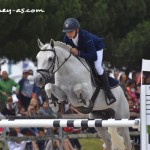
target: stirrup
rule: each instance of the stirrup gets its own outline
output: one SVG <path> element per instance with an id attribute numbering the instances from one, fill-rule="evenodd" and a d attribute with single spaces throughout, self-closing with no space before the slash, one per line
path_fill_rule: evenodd
<path id="1" fill-rule="evenodd" d="M 110 93 L 106 92 L 105 95 L 106 104 L 109 105 L 110 105 L 115 102 L 116 102 L 116 99 L 112 93 Z"/>
<path id="2" fill-rule="evenodd" d="M 116 102 L 116 99 L 109 99 L 107 96 L 106 100 L 106 104 L 109 105 L 114 104 L 112 103 Z"/>

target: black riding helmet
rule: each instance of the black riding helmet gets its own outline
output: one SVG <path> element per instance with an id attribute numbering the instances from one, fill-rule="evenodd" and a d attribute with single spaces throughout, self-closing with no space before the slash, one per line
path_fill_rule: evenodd
<path id="1" fill-rule="evenodd" d="M 69 18 L 67 19 L 66 19 L 63 25 L 63 32 L 68 32 L 73 30 L 76 29 L 80 28 L 80 25 L 77 19 L 73 18 Z"/>

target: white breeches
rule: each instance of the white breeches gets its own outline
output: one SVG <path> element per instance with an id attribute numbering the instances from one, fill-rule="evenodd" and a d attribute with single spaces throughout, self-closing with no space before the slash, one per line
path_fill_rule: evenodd
<path id="1" fill-rule="evenodd" d="M 96 70 L 99 75 L 102 75 L 104 72 L 104 70 L 102 66 L 103 54 L 103 49 L 99 50 L 101 51 L 97 51 L 97 59 L 94 63 Z"/>

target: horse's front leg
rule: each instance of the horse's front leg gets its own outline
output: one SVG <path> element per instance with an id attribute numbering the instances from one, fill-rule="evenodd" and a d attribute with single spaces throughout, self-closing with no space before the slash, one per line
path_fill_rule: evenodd
<path id="1" fill-rule="evenodd" d="M 52 109 L 54 112 L 58 112 L 59 111 L 59 107 L 57 102 L 53 102 L 51 98 L 51 94 L 53 94 L 60 102 L 65 101 L 67 100 L 67 96 L 66 95 L 57 85 L 50 83 L 49 83 L 45 85 L 45 91 L 48 97 L 49 101 L 50 104 L 49 104 Z"/>
<path id="2" fill-rule="evenodd" d="M 89 107 L 90 103 L 91 96 L 92 96 L 90 91 L 92 91 L 92 89 L 90 89 L 89 85 L 86 83 L 80 83 L 76 84 L 73 88 L 73 92 L 74 91 L 77 97 L 78 101 L 78 102 L 80 106 Z"/>

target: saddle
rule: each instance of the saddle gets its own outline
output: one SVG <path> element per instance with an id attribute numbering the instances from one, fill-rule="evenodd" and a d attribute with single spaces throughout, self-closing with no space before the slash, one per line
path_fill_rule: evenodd
<path id="1" fill-rule="evenodd" d="M 95 87 L 99 87 L 98 86 L 102 89 L 103 89 L 103 85 L 99 78 L 98 79 L 98 74 L 95 68 L 95 66 L 88 63 L 89 67 L 90 67 L 91 77 L 92 82 Z M 119 85 L 119 81 L 113 78 L 108 75 L 109 84 L 110 88 L 114 88 L 118 86 Z"/>
<path id="2" fill-rule="evenodd" d="M 101 89 L 103 89 L 103 86 L 101 82 L 97 76 L 94 76 L 91 72 L 91 78 L 92 82 L 95 87 L 100 86 Z M 114 88 L 118 86 L 119 85 L 119 81 L 117 81 L 117 80 L 113 78 L 108 75 L 109 84 L 110 88 Z"/>

